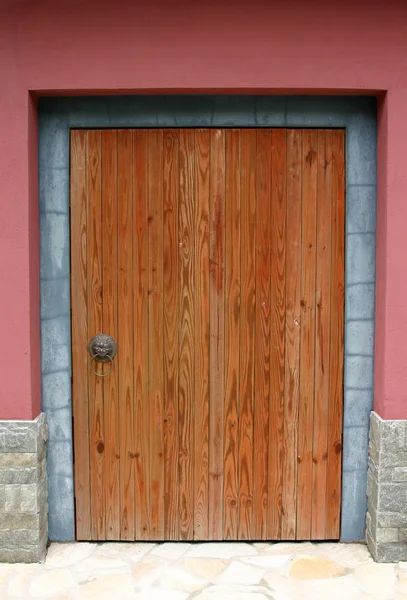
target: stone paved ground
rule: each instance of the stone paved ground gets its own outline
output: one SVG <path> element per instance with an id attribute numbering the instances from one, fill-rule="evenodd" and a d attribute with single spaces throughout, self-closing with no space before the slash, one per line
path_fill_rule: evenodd
<path id="1" fill-rule="evenodd" d="M 0 565 L 0 599 L 89 600 L 308 600 L 407 600 L 407 563 L 391 564 L 377 564 L 373 562 L 365 546 L 357 544 L 312 543 L 208 543 L 204 544 L 174 543 L 155 544 L 145 543 L 77 543 L 73 544 L 52 544 L 44 565 Z"/>

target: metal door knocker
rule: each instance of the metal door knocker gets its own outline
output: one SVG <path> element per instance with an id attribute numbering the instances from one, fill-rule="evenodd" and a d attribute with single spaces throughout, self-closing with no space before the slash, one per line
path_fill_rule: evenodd
<path id="1" fill-rule="evenodd" d="M 90 368 L 91 370 L 96 376 L 103 377 L 110 375 L 114 367 L 113 359 L 115 358 L 117 351 L 117 343 L 111 336 L 101 333 L 93 337 L 89 343 L 88 348 L 91 357 Z M 107 373 L 101 374 L 96 372 L 93 367 L 94 361 L 105 363 L 110 361 L 111 365 L 110 369 Z"/>

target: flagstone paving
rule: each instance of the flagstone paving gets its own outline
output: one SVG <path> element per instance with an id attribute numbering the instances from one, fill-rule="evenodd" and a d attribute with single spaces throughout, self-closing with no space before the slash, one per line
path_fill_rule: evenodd
<path id="1" fill-rule="evenodd" d="M 38 565 L 12 565 L 0 564 L 0 600 L 31 599 L 52 600 L 407 600 L 407 563 L 391 564 L 375 564 L 363 544 L 307 543 L 166 543 L 162 544 L 144 543 L 110 543 L 91 543 L 51 544 L 45 564 Z"/>

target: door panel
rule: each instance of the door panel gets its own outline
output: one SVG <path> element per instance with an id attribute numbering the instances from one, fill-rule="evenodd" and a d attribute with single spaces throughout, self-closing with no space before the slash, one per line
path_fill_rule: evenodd
<path id="1" fill-rule="evenodd" d="M 73 395 L 77 537 L 82 540 L 337 539 L 340 531 L 343 377 L 344 241 L 344 132 L 339 130 L 202 129 L 71 131 L 71 239 Z M 87 349 L 88 341 L 101 331 L 113 336 L 119 345 L 113 366 L 92 361 Z"/>

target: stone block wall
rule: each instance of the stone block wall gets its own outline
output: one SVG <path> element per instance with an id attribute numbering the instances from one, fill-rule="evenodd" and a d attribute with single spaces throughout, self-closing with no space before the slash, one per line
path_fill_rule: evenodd
<path id="1" fill-rule="evenodd" d="M 0 562 L 40 562 L 45 558 L 48 536 L 48 513 L 46 457 L 46 443 L 48 432 L 44 413 L 32 421 L 0 421 Z"/>
<path id="2" fill-rule="evenodd" d="M 407 420 L 386 421 L 380 418 L 376 413 L 372 413 L 370 421 L 369 459 L 367 492 L 368 498 L 367 529 L 367 543 L 374 559 L 379 562 L 388 562 L 407 561 Z"/>

